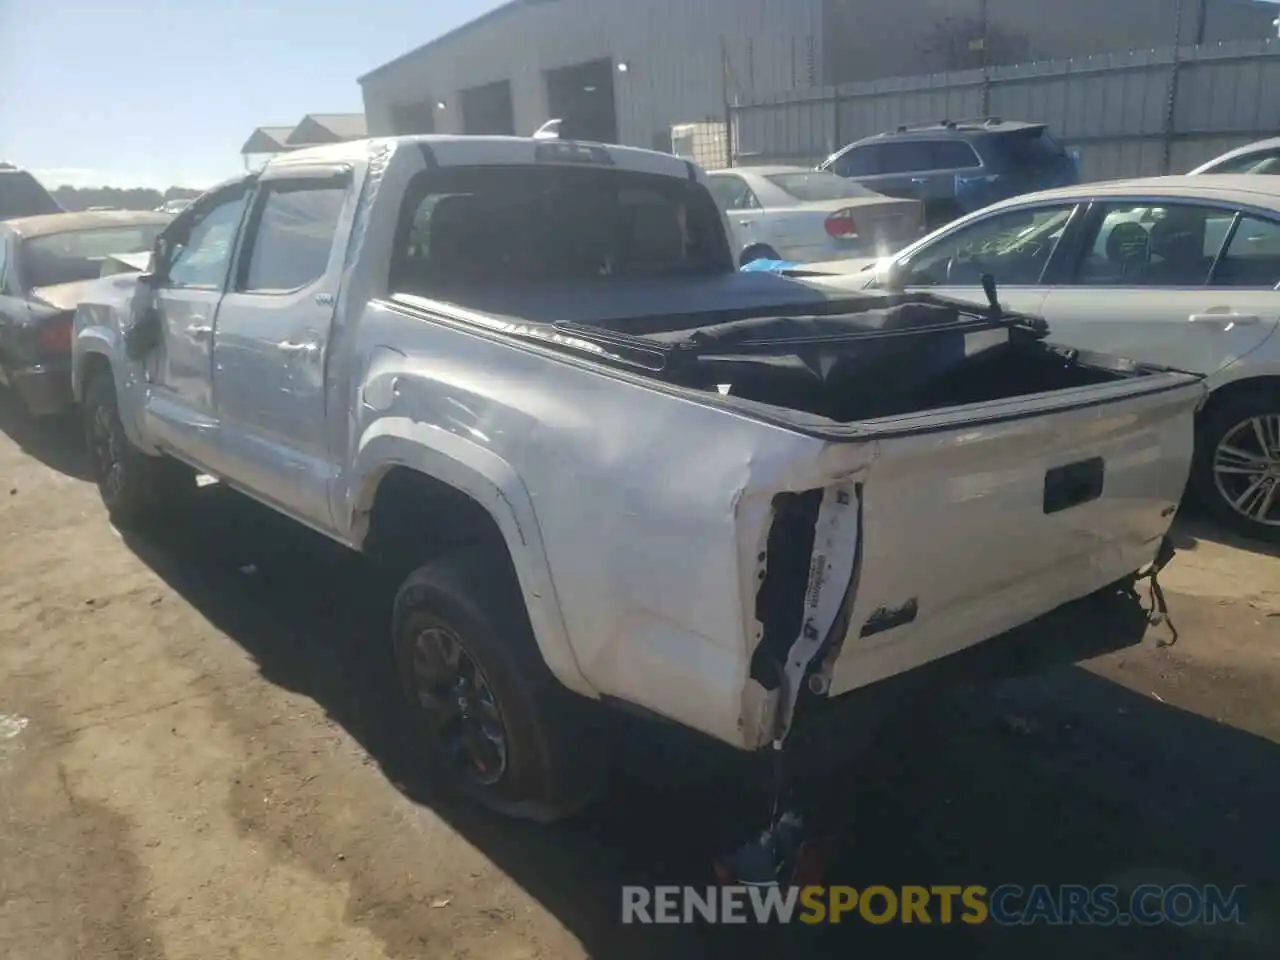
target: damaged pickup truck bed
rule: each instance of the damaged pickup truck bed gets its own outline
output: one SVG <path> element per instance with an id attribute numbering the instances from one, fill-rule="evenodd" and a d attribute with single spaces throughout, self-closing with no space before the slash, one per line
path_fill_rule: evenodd
<path id="1" fill-rule="evenodd" d="M 836 300 L 781 277 L 736 273 L 723 227 L 697 170 L 672 157 L 622 148 L 497 138 L 430 137 L 361 142 L 292 153 L 196 202 L 165 232 L 151 273 L 106 279 L 78 315 L 74 373 L 103 498 L 116 520 L 129 523 L 172 507 L 201 471 L 394 568 L 402 578 L 391 637 L 405 690 L 440 774 L 488 806 L 543 817 L 572 809 L 587 789 L 579 744 L 587 699 L 630 704 L 747 751 L 783 742 L 800 711 L 969 647 L 1146 568 L 1158 559 L 1190 468 L 1193 411 L 1204 393 L 1197 377 L 1053 348 L 1040 321 L 923 296 L 862 295 Z M 209 221 L 231 224 L 211 253 Z"/>

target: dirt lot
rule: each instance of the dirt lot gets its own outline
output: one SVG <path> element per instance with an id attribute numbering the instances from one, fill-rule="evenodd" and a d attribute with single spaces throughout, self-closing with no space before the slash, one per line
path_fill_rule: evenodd
<path id="1" fill-rule="evenodd" d="M 1149 930 L 842 927 L 731 934 L 724 929 L 620 927 L 619 884 L 705 882 L 709 860 L 765 812 L 746 808 L 732 782 L 693 777 L 654 787 L 642 759 L 621 768 L 610 800 L 554 830 L 509 823 L 444 803 L 422 781 L 390 707 L 383 586 L 366 581 L 358 563 L 214 486 L 189 522 L 147 542 L 123 538 L 108 525 L 69 433 L 33 430 L 4 405 L 0 414 L 0 956 L 24 960 L 487 958 L 839 956 L 918 943 L 951 957 L 1218 957 L 1276 957 L 1280 948 L 1280 558 L 1220 543 L 1194 523 L 1180 526 L 1180 554 L 1164 580 L 1181 641 L 1163 649 L 1131 604 L 1089 607 L 1045 635 L 1045 646 L 1082 642 L 1087 661 L 935 698 L 889 728 L 853 773 L 819 787 L 828 806 L 843 810 L 847 841 L 829 879 L 845 883 L 1244 883 L 1253 887 L 1248 926 Z"/>

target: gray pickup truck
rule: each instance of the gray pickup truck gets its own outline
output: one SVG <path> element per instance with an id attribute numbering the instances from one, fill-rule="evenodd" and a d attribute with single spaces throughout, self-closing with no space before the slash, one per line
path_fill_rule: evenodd
<path id="1" fill-rule="evenodd" d="M 1204 393 L 1198 377 L 1053 348 L 1041 321 L 925 296 L 829 295 L 779 276 L 737 273 L 722 220 L 697 167 L 667 154 L 559 140 L 483 137 L 412 137 L 351 142 L 290 153 L 199 198 L 162 233 L 147 272 L 100 279 L 76 314 L 72 373 L 101 494 L 116 523 L 140 523 L 181 506 L 203 473 L 386 565 L 401 578 L 391 637 L 408 706 L 420 716 L 425 755 L 445 781 L 496 810 L 544 819 L 572 809 L 589 795 L 597 766 L 580 743 L 600 702 L 638 708 L 747 752 L 784 745 L 798 716 L 959 651 L 1159 563 L 1190 466 L 1193 411 Z"/>

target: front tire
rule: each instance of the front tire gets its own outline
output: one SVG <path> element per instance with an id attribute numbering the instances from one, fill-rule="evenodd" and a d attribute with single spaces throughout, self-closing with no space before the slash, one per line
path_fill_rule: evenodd
<path id="1" fill-rule="evenodd" d="M 1192 486 L 1198 501 L 1222 525 L 1247 537 L 1280 544 L 1280 390 L 1260 387 L 1232 397 L 1209 409 L 1198 428 Z"/>
<path id="2" fill-rule="evenodd" d="M 739 266 L 743 267 L 758 260 L 776 260 L 780 259 L 779 254 L 771 247 L 767 245 L 755 245 L 744 250 L 740 257 Z"/>
<path id="3" fill-rule="evenodd" d="M 185 465 L 166 457 L 146 455 L 130 442 L 121 423 L 113 379 L 108 371 L 94 374 L 86 388 L 83 409 L 86 445 L 90 460 L 90 472 L 97 485 L 104 504 L 113 522 L 121 526 L 136 526 L 168 512 L 182 501 L 195 487 L 195 474 Z"/>
<path id="4" fill-rule="evenodd" d="M 601 769 L 584 736 L 593 727 L 583 716 L 589 705 L 562 687 L 544 664 L 531 630 L 518 584 L 506 555 L 492 548 L 472 548 L 436 559 L 410 574 L 398 591 L 393 608 L 392 635 L 396 668 L 415 735 L 421 738 L 432 779 L 446 789 L 503 815 L 547 823 L 569 816 L 596 795 Z"/>

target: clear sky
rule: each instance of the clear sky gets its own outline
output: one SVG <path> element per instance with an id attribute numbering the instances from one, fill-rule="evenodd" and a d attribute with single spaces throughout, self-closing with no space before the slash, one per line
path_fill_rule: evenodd
<path id="1" fill-rule="evenodd" d="M 48 186 L 205 186 L 243 169 L 238 150 L 256 126 L 294 124 L 306 113 L 363 112 L 357 77 L 499 4 L 500 0 L 155 0 L 0 0 L 0 158 L 31 170 Z"/>

